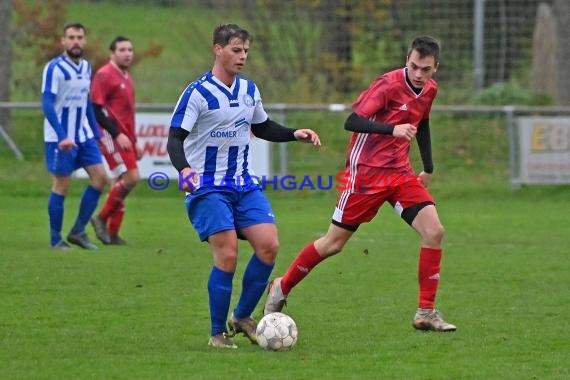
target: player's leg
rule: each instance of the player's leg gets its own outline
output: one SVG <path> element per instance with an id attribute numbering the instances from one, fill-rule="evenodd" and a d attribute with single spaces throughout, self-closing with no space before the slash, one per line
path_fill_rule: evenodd
<path id="1" fill-rule="evenodd" d="M 442 252 L 442 242 L 444 229 L 439 219 L 436 209 L 434 205 L 429 205 L 419 211 L 411 226 L 422 236 L 422 245 L 420 251 L 418 267 L 419 294 L 418 307 L 414 320 L 413 327 L 419 330 L 446 332 L 456 331 L 456 326 L 445 321 L 440 313 L 435 306 L 435 300 L 437 293 L 440 276 L 440 271 Z"/>
<path id="2" fill-rule="evenodd" d="M 97 236 L 104 244 L 116 244 L 121 245 L 127 243 L 117 235 L 124 217 L 125 199 L 132 189 L 134 188 L 140 177 L 136 161 L 136 153 L 133 151 L 123 151 L 118 149 L 109 134 L 104 140 L 106 142 L 101 145 L 101 152 L 107 163 L 112 174 L 115 179 L 112 184 L 108 195 L 99 213 L 92 218 L 91 221 Z"/>
<path id="3" fill-rule="evenodd" d="M 231 299 L 233 279 L 237 263 L 237 237 L 234 230 L 226 230 L 207 237 L 212 252 L 214 263 L 208 281 L 209 304 L 211 321 L 211 335 L 210 344 L 215 346 L 220 343 L 224 346 L 232 346 L 233 342 L 226 338 L 227 333 L 226 324 Z"/>
<path id="4" fill-rule="evenodd" d="M 228 348 L 238 348 L 227 336 L 226 320 L 228 315 L 232 291 L 232 284 L 237 262 L 237 236 L 235 231 L 231 195 L 223 192 L 218 192 L 213 189 L 203 188 L 187 196 L 185 203 L 189 219 L 199 235 L 201 241 L 208 241 L 212 252 L 213 264 L 208 280 L 208 288 L 211 329 L 209 344 L 215 347 Z"/>
<path id="5" fill-rule="evenodd" d="M 416 183 L 410 183 L 398 190 L 394 199 L 398 199 L 396 203 L 396 208 L 401 213 L 401 217 L 421 235 L 421 244 L 418 263 L 418 282 L 419 286 L 418 299 L 418 306 L 413 325 L 417 329 L 422 330 L 445 331 L 455 331 L 457 327 L 444 321 L 435 306 L 435 301 L 439 283 L 442 252 L 442 242 L 444 234 L 444 228 L 439 218 L 433 199 L 423 185 Z"/>
<path id="6" fill-rule="evenodd" d="M 101 130 L 102 135 L 101 144 L 99 145 L 100 151 L 110 170 L 113 179 L 109 193 L 99 213 L 93 216 L 91 221 L 98 239 L 105 244 L 110 244 L 110 238 L 107 226 L 107 219 L 116 207 L 115 204 L 119 198 L 117 194 L 123 191 L 123 186 L 118 180 L 121 174 L 125 172 L 126 168 L 119 153 L 115 153 L 115 147 L 114 142 L 110 134 L 106 130 Z"/>
<path id="7" fill-rule="evenodd" d="M 288 295 L 292 288 L 305 278 L 312 269 L 322 261 L 327 258 L 336 254 L 340 253 L 346 243 L 357 229 L 360 224 L 368 222 L 373 219 L 384 201 L 385 194 L 381 193 L 377 194 L 367 194 L 353 193 L 349 191 L 344 191 L 339 198 L 333 214 L 331 223 L 326 234 L 312 243 L 308 244 L 298 255 L 291 265 L 290 265 L 281 282 L 281 288 L 285 296 Z"/>
<path id="8" fill-rule="evenodd" d="M 111 244 L 122 245 L 127 244 L 119 235 L 119 233 L 125 211 L 125 200 L 128 195 L 135 187 L 140 180 L 140 176 L 136 161 L 136 155 L 134 151 L 121 151 L 120 155 L 125 166 L 126 170 L 114 184 L 106 203 L 110 203 L 109 207 L 111 211 L 107 221 L 107 225 Z"/>
<path id="9" fill-rule="evenodd" d="M 273 268 L 279 247 L 279 242 L 277 236 L 277 230 L 274 223 L 263 223 L 242 229 L 241 232 L 250 243 L 254 251 L 245 269 L 242 281 L 242 292 L 239 300 L 234 312 L 234 316 L 239 319 L 243 318 L 250 317 L 262 296 L 268 283 L 268 280 Z"/>
<path id="10" fill-rule="evenodd" d="M 322 237 L 304 247 L 289 266 L 283 277 L 278 277 L 273 280 L 269 287 L 268 294 L 264 309 L 264 315 L 275 312 L 280 312 L 286 304 L 286 300 L 291 290 L 307 276 L 311 270 L 328 257 L 340 252 L 354 232 L 333 224 L 331 224 L 326 234 Z"/>
<path id="11" fill-rule="evenodd" d="M 68 241 L 85 249 L 93 250 L 98 248 L 89 240 L 85 231 L 85 227 L 89 221 L 95 210 L 102 192 L 108 180 L 106 174 L 105 169 L 102 163 L 102 156 L 95 142 L 92 138 L 79 146 L 75 164 L 76 168 L 83 167 L 89 175 L 90 182 L 83 192 L 77 217 L 67 239 Z"/>
<path id="12" fill-rule="evenodd" d="M 52 190 L 49 197 L 48 204 L 48 212 L 50 224 L 50 245 L 56 249 L 67 250 L 72 248 L 63 240 L 61 235 L 64 213 L 64 203 L 70 184 L 70 176 L 67 176 L 52 174 Z"/>
<path id="13" fill-rule="evenodd" d="M 442 241 L 444 233 L 444 229 L 439 219 L 435 206 L 431 204 L 422 208 L 412 222 L 412 227 L 421 235 L 421 245 L 419 257 L 418 268 L 419 294 L 418 307 L 424 309 L 434 309 L 436 296 L 439 282 L 442 252 Z"/>
<path id="14" fill-rule="evenodd" d="M 251 316 L 261 297 L 267 285 L 269 277 L 273 268 L 279 247 L 278 233 L 274 221 L 273 211 L 268 201 L 261 191 L 253 190 L 242 194 L 240 201 L 235 207 L 236 221 L 236 226 L 244 238 L 248 240 L 254 251 L 245 269 L 242 281 L 242 291 L 237 305 L 228 323 L 230 330 L 234 333 L 242 332 L 249 338 L 252 343 L 256 343 L 256 329 L 257 323 Z"/>
<path id="15" fill-rule="evenodd" d="M 61 234 L 64 214 L 64 203 L 70 184 L 70 176 L 73 171 L 73 156 L 76 152 L 59 151 L 57 142 L 46 142 L 45 147 L 46 169 L 52 174 L 52 187 L 48 202 L 48 212 L 50 227 L 50 244 L 54 249 L 68 250 L 72 248 L 62 238 Z"/>
<path id="16" fill-rule="evenodd" d="M 118 209 L 122 207 L 124 199 L 128 193 L 128 189 L 124 185 L 120 177 L 112 182 L 111 188 L 103 206 L 98 214 L 91 219 L 97 237 L 105 244 L 111 244 L 111 239 L 108 225 L 109 219 L 113 213 L 115 213 Z"/>
<path id="17" fill-rule="evenodd" d="M 264 314 L 282 310 L 287 297 L 291 290 L 309 274 L 312 269 L 325 259 L 340 252 L 361 223 L 369 222 L 377 213 L 385 198 L 385 194 L 357 194 L 345 191 L 340 196 L 333 214 L 332 221 L 326 234 L 322 237 L 304 247 L 291 264 L 282 278 L 277 278 L 271 283 L 265 305 Z"/>

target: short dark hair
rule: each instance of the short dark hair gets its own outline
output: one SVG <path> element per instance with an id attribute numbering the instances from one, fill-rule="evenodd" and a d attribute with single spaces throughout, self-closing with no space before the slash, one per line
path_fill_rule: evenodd
<path id="1" fill-rule="evenodd" d="M 68 29 L 76 29 L 83 30 L 85 34 L 87 32 L 85 27 L 80 23 L 76 22 L 72 23 L 68 23 L 64 25 L 63 30 L 63 32 L 64 36 L 66 32 Z"/>
<path id="2" fill-rule="evenodd" d="M 122 36 L 116 36 L 112 41 L 109 46 L 109 49 L 114 52 L 115 51 L 117 47 L 117 43 L 126 41 L 130 41 L 130 39 L 126 37 Z"/>
<path id="3" fill-rule="evenodd" d="M 433 56 L 437 64 L 439 61 L 440 49 L 440 45 L 438 41 L 434 38 L 430 36 L 421 36 L 414 39 L 408 52 L 408 57 L 413 50 L 417 51 L 422 59 L 427 56 Z"/>
<path id="4" fill-rule="evenodd" d="M 251 41 L 251 37 L 248 31 L 242 28 L 236 24 L 224 24 L 216 27 L 213 33 L 213 44 L 217 44 L 223 47 L 229 44 L 230 41 L 234 38 L 238 38 L 244 41 L 248 40 Z"/>

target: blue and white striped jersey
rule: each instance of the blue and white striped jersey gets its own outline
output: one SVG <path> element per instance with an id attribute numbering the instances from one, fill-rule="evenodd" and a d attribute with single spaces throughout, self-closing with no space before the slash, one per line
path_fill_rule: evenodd
<path id="1" fill-rule="evenodd" d="M 198 176 L 197 188 L 203 185 L 239 185 L 257 183 L 249 163 L 249 148 L 251 124 L 257 124 L 266 121 L 268 116 L 262 105 L 260 92 L 254 82 L 237 76 L 230 88 L 214 77 L 211 71 L 191 83 L 184 91 L 178 101 L 171 120 L 171 128 L 182 128 L 190 132 L 184 142 L 186 159 Z"/>
<path id="2" fill-rule="evenodd" d="M 42 89 L 42 94 L 48 92 L 56 95 L 55 107 L 57 116 L 63 128 L 66 132 L 68 138 L 73 139 L 77 142 L 83 142 L 94 137 L 93 132 L 88 123 L 86 114 L 91 78 L 91 67 L 88 61 L 81 59 L 77 64 L 62 54 L 49 61 L 46 65 L 43 72 Z M 44 117 L 44 138 L 45 142 L 57 142 L 58 138 L 54 129 L 48 120 Z"/>

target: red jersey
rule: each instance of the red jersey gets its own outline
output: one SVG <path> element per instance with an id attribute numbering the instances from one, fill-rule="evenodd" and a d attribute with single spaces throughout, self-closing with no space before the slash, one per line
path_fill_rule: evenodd
<path id="1" fill-rule="evenodd" d="M 93 103 L 103 106 L 107 112 L 108 116 L 116 125 L 120 132 L 124 133 L 134 144 L 136 140 L 135 127 L 135 95 L 134 86 L 131 77 L 128 73 L 124 73 L 116 66 L 109 62 L 99 69 L 96 73 L 91 82 L 91 99 Z"/>
<path id="2" fill-rule="evenodd" d="M 419 94 L 415 93 L 406 80 L 406 69 L 402 68 L 387 73 L 379 77 L 365 90 L 361 94 L 353 104 L 353 110 L 359 116 L 380 123 L 394 125 L 408 123 L 417 127 L 422 120 L 428 119 L 432 104 L 437 92 L 437 84 L 432 78 L 428 81 Z M 390 135 L 359 133 L 354 132 L 351 137 L 347 155 L 346 173 L 348 177 L 371 178 L 381 176 L 391 177 L 395 175 L 406 176 L 412 178 L 414 174 L 409 159 L 410 142 Z M 362 187 L 355 192 L 373 193 L 379 191 L 372 188 Z"/>

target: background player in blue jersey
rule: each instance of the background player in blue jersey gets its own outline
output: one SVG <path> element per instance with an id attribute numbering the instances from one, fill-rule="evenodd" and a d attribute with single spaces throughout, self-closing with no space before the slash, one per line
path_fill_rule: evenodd
<path id="1" fill-rule="evenodd" d="M 86 31 L 84 26 L 78 23 L 65 25 L 61 42 L 65 52 L 47 63 L 43 71 L 42 94 L 42 104 L 44 115 L 44 133 L 46 164 L 48 170 L 52 175 L 52 189 L 48 203 L 51 239 L 51 247 L 58 249 L 67 250 L 71 248 L 69 244 L 63 240 L 61 234 L 64 211 L 64 201 L 68 191 L 72 172 L 82 167 L 89 173 L 90 181 L 82 196 L 79 211 L 75 222 L 67 237 L 68 242 L 89 250 L 98 249 L 91 242 L 85 232 L 85 227 L 97 206 L 98 201 L 107 179 L 100 152 L 96 142 L 100 137 L 89 96 L 91 73 L 91 65 L 82 58 L 86 39 Z"/>
<path id="2" fill-rule="evenodd" d="M 235 24 L 217 26 L 213 34 L 213 50 L 215 57 L 213 68 L 188 86 L 181 95 L 173 113 L 168 142 L 168 151 L 173 165 L 180 173 L 180 187 L 187 192 L 186 207 L 189 219 L 203 241 L 208 241 L 212 251 L 214 264 L 208 280 L 209 303 L 211 320 L 211 336 L 208 345 L 225 348 L 238 348 L 230 338 L 237 333 L 243 333 L 252 343 L 256 343 L 256 322 L 251 315 L 262 295 L 273 267 L 279 246 L 274 214 L 268 201 L 262 193 L 249 165 L 249 149 L 250 133 L 267 141 L 282 142 L 298 140 L 320 146 L 319 136 L 310 129 L 289 129 L 269 119 L 262 105 L 260 93 L 255 83 L 238 75 L 246 63 L 251 38 L 247 31 Z M 231 298 L 233 278 L 237 263 L 238 237 L 248 240 L 254 252 L 244 272 L 242 283 L 242 291 L 237 305 L 228 321 L 229 333 L 226 324 Z"/>

